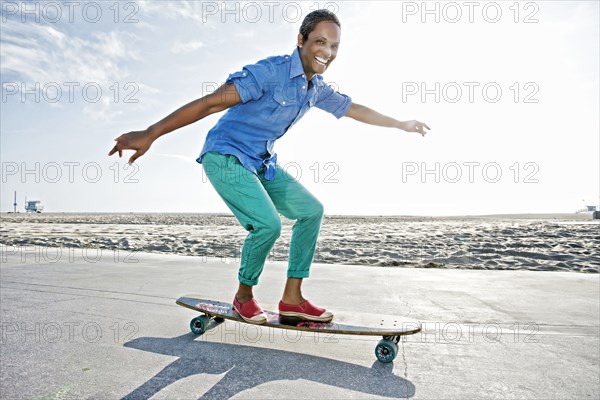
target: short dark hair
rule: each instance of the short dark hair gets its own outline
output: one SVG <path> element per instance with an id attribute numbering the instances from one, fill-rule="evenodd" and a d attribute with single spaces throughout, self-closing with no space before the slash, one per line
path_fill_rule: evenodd
<path id="1" fill-rule="evenodd" d="M 300 29 L 300 33 L 302 36 L 304 41 L 308 40 L 309 35 L 315 28 L 318 23 L 325 21 L 330 21 L 335 23 L 341 28 L 340 22 L 336 15 L 332 12 L 326 9 L 319 9 L 307 14 L 302 23 Z"/>

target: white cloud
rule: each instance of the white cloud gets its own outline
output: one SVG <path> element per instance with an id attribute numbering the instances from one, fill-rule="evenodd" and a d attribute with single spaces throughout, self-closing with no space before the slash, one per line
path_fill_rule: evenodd
<path id="1" fill-rule="evenodd" d="M 85 116 L 94 121 L 108 121 L 122 114 L 114 102 L 115 90 L 124 95 L 130 92 L 124 89 L 124 82 L 131 78 L 125 66 L 128 61 L 137 58 L 135 47 L 137 36 L 127 32 L 117 31 L 108 31 L 89 34 L 84 31 L 77 31 L 76 34 L 63 32 L 60 26 L 49 26 L 39 23 L 21 23 L 20 21 L 8 20 L 3 27 L 2 44 L 0 52 L 3 62 L 0 70 L 2 74 L 11 73 L 21 90 L 35 88 L 44 95 L 47 87 L 58 87 L 62 90 L 59 102 L 51 103 L 52 108 L 58 108 L 61 102 L 80 102 L 84 100 L 82 111 Z M 39 101 L 39 97 L 25 95 L 27 101 Z M 91 102 L 86 96 L 93 97 L 100 93 L 99 101 Z M 83 90 L 88 84 L 98 89 L 89 91 Z"/>
<path id="2" fill-rule="evenodd" d="M 19 78 L 29 83 L 38 82 L 42 85 L 49 82 L 95 82 L 103 87 L 107 87 L 129 75 L 121 66 L 120 61 L 136 57 L 136 53 L 131 48 L 137 37 L 129 33 L 116 31 L 94 34 L 89 38 L 70 36 L 56 28 L 34 23 L 22 23 L 12 20 L 7 20 L 3 25 L 3 33 L 1 41 L 0 55 L 3 60 L 0 70 L 3 74 L 8 73 L 16 74 Z"/>
<path id="3" fill-rule="evenodd" d="M 204 46 L 203 42 L 199 41 L 194 41 L 190 42 L 178 42 L 174 44 L 170 51 L 175 54 L 188 53 L 190 53 L 200 48 L 204 47 Z"/>
<path id="4" fill-rule="evenodd" d="M 111 101 L 110 97 L 104 96 L 96 103 L 88 103 L 84 106 L 83 111 L 84 115 L 88 116 L 92 120 L 97 121 L 101 121 L 106 122 L 117 116 L 122 114 L 124 112 L 114 110 L 114 102 Z"/>
<path id="5" fill-rule="evenodd" d="M 245 38 L 252 39 L 256 37 L 257 35 L 257 33 L 255 29 L 251 29 L 243 32 L 239 32 L 233 35 L 236 37 L 239 38 Z"/>
<path id="6" fill-rule="evenodd" d="M 195 2 L 182 1 L 170 2 L 160 2 L 140 0 L 136 2 L 142 12 L 148 15 L 158 16 L 174 20 L 181 18 L 190 19 L 198 22 L 202 22 L 202 14 Z"/>

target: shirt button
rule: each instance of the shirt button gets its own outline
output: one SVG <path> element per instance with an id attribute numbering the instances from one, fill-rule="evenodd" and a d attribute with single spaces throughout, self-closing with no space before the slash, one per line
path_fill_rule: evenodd
<path id="1" fill-rule="evenodd" d="M 307 87 L 303 85 L 302 88 L 303 89 L 305 89 Z"/>
<path id="2" fill-rule="evenodd" d="M 281 103 L 284 105 L 287 103 L 284 101 Z"/>

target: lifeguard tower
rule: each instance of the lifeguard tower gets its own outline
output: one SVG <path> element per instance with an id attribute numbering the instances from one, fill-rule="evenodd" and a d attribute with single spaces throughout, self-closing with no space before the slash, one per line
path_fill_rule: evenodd
<path id="1" fill-rule="evenodd" d="M 41 213 L 43 209 L 43 207 L 40 200 L 26 200 L 25 205 L 25 211 L 28 213 Z"/>
<path id="2" fill-rule="evenodd" d="M 576 211 L 577 214 L 582 213 L 587 213 L 591 214 L 593 219 L 600 219 L 600 205 L 596 206 L 592 205 L 585 205 L 583 209 Z"/>

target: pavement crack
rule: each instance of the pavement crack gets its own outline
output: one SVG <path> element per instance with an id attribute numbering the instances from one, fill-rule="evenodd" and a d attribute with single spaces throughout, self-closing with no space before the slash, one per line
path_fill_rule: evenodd
<path id="1" fill-rule="evenodd" d="M 405 344 L 405 340 L 402 340 L 405 338 L 401 338 L 400 343 L 401 343 L 402 351 L 402 357 L 404 364 L 404 377 L 405 381 L 408 381 L 408 365 L 406 359 Z M 407 394 L 406 399 L 409 399 L 409 397 Z M 408 392 L 409 391 L 405 392 L 408 393 Z"/>
<path id="2" fill-rule="evenodd" d="M 408 310 L 405 315 L 405 316 L 409 316 L 413 311 L 413 309 L 410 302 L 408 301 L 403 300 L 401 295 L 398 296 L 399 301 L 403 303 L 406 307 Z"/>
<path id="3" fill-rule="evenodd" d="M 402 356 L 405 367 L 404 375 L 405 379 L 408 379 L 408 365 L 407 365 L 405 349 L 404 341 L 402 341 Z"/>

